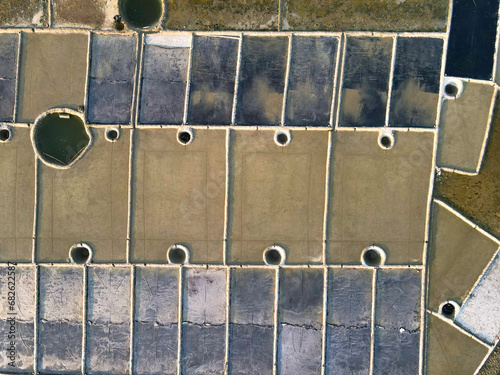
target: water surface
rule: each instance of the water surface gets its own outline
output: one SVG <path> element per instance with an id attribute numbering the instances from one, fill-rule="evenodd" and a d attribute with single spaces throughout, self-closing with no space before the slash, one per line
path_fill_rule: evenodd
<path id="1" fill-rule="evenodd" d="M 122 0 L 120 8 L 121 9 L 121 13 L 127 23 L 136 28 L 142 28 L 154 25 L 160 20 L 162 13 L 162 0 Z"/>
<path id="2" fill-rule="evenodd" d="M 44 117 L 37 125 L 34 136 L 35 142 L 35 146 L 43 159 L 51 163 L 62 166 L 67 166 L 80 155 L 90 142 L 90 138 L 86 131 L 85 126 L 81 118 L 75 115 L 63 113 L 51 113 Z"/>

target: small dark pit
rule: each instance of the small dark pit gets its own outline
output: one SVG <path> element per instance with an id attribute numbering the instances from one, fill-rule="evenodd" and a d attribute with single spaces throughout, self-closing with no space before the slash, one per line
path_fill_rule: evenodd
<path id="1" fill-rule="evenodd" d="M 178 133 L 178 139 L 180 143 L 185 144 L 189 143 L 191 140 L 191 135 L 189 132 L 183 131 Z"/>
<path id="2" fill-rule="evenodd" d="M 363 259 L 366 265 L 371 266 L 378 266 L 380 265 L 382 260 L 381 256 L 378 251 L 377 251 L 373 249 L 368 249 L 363 255 Z"/>
<path id="3" fill-rule="evenodd" d="M 455 85 L 451 83 L 448 83 L 445 87 L 445 93 L 450 96 L 456 96 L 458 92 L 458 87 Z"/>
<path id="4" fill-rule="evenodd" d="M 284 133 L 279 133 L 276 138 L 278 143 L 281 145 L 283 145 L 287 144 L 288 140 L 288 136 Z"/>
<path id="5" fill-rule="evenodd" d="M 108 139 L 108 140 L 113 141 L 117 140 L 118 136 L 119 135 L 117 130 L 113 129 L 106 131 L 106 135 Z"/>
<path id="6" fill-rule="evenodd" d="M 71 259 L 77 264 L 84 264 L 88 262 L 90 255 L 90 254 L 89 250 L 85 247 L 81 246 L 76 246 L 78 247 L 74 247 L 71 251 Z"/>
<path id="7" fill-rule="evenodd" d="M 272 265 L 277 265 L 281 264 L 282 260 L 282 256 L 280 252 L 278 250 L 274 249 L 270 249 L 266 251 L 265 256 L 266 263 Z"/>
<path id="8" fill-rule="evenodd" d="M 172 247 L 168 252 L 168 259 L 170 263 L 177 264 L 184 264 L 186 261 L 187 256 L 185 251 L 182 249 L 178 247 Z"/>
<path id="9" fill-rule="evenodd" d="M 386 136 L 382 136 L 380 140 L 381 145 L 385 148 L 389 148 L 391 146 L 392 142 L 390 137 Z"/>
<path id="10" fill-rule="evenodd" d="M 5 141 L 9 140 L 11 134 L 9 129 L 1 129 L 0 132 L 0 141 L 6 142 Z"/>
<path id="11" fill-rule="evenodd" d="M 451 303 L 445 303 L 442 307 L 441 311 L 443 315 L 447 317 L 451 317 L 454 314 L 455 310 L 455 306 Z"/>

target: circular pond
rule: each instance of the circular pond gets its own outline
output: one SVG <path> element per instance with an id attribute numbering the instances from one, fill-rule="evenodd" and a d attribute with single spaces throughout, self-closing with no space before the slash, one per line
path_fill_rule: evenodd
<path id="1" fill-rule="evenodd" d="M 170 264 L 183 264 L 189 261 L 189 252 L 188 248 L 182 245 L 177 244 L 170 247 L 167 252 L 167 258 Z"/>
<path id="2" fill-rule="evenodd" d="M 69 254 L 70 260 L 70 261 L 74 263 L 83 265 L 86 264 L 90 263 L 92 259 L 92 249 L 88 244 L 84 243 L 79 243 L 74 245 L 70 248 Z"/>
<path id="3" fill-rule="evenodd" d="M 33 130 L 32 137 L 33 144 L 40 159 L 49 165 L 57 167 L 68 167 L 79 159 L 89 145 L 91 140 L 90 135 L 81 117 L 75 113 L 69 113 L 66 111 L 56 111 L 45 113 L 36 120 Z"/>
<path id="4" fill-rule="evenodd" d="M 162 0 L 121 0 L 120 5 L 120 12 L 126 22 L 131 26 L 135 28 L 143 28 L 153 26 L 160 20 L 163 9 Z"/>
<path id="5" fill-rule="evenodd" d="M 284 264 L 286 256 L 286 253 L 284 249 L 280 246 L 275 245 L 270 247 L 265 250 L 263 255 L 264 261 L 265 264 L 275 266 L 280 266 Z"/>

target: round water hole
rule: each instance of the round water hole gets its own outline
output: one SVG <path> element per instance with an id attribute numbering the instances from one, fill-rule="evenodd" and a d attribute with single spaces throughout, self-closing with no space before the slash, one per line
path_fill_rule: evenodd
<path id="1" fill-rule="evenodd" d="M 279 144 L 284 145 L 288 142 L 288 137 L 287 135 L 283 133 L 279 133 L 277 136 L 277 140 Z"/>
<path id="2" fill-rule="evenodd" d="M 163 9 L 162 0 L 120 0 L 120 12 L 126 22 L 131 26 L 137 28 L 144 28 L 152 26 L 158 23 L 162 15 Z"/>
<path id="3" fill-rule="evenodd" d="M 72 262 L 78 264 L 86 264 L 90 262 L 92 256 L 92 252 L 91 248 L 87 244 L 81 243 L 75 245 L 71 247 L 69 255 Z"/>
<path id="4" fill-rule="evenodd" d="M 451 83 L 449 83 L 445 85 L 445 93 L 449 96 L 456 97 L 458 93 L 458 88 L 455 84 Z"/>
<path id="5" fill-rule="evenodd" d="M 385 257 L 386 259 L 385 253 L 380 247 L 376 246 L 372 246 L 363 250 L 361 260 L 364 265 L 372 267 L 377 267 L 385 263 Z"/>
<path id="6" fill-rule="evenodd" d="M 189 253 L 187 248 L 181 245 L 173 245 L 167 252 L 167 258 L 170 264 L 183 264 L 187 262 Z"/>
<path id="7" fill-rule="evenodd" d="M 443 94 L 444 98 L 449 100 L 453 100 L 461 96 L 463 89 L 464 89 L 464 85 L 463 81 L 457 78 L 447 77 L 444 78 L 443 89 Z"/>
<path id="8" fill-rule="evenodd" d="M 454 301 L 450 300 L 443 302 L 440 306 L 439 311 L 443 317 L 453 320 L 460 309 L 460 305 Z"/>
<path id="9" fill-rule="evenodd" d="M 183 144 L 185 144 L 189 143 L 191 139 L 191 135 L 187 132 L 180 132 L 178 135 L 178 137 L 179 141 Z"/>
<path id="10" fill-rule="evenodd" d="M 380 134 L 378 141 L 379 145 L 382 149 L 388 150 L 392 148 L 394 145 L 394 137 L 392 133 L 390 134 Z"/>
<path id="11" fill-rule="evenodd" d="M 79 159 L 90 144 L 91 139 L 90 134 L 84 123 L 82 118 L 73 111 L 69 112 L 67 110 L 61 111 L 55 110 L 41 115 L 35 122 L 32 132 L 32 141 L 38 156 L 47 164 L 54 167 L 68 167 Z"/>
<path id="12" fill-rule="evenodd" d="M 193 133 L 191 129 L 187 128 L 182 128 L 178 131 L 177 135 L 177 139 L 180 144 L 185 145 L 190 144 L 193 140 Z"/>
<path id="13" fill-rule="evenodd" d="M 275 133 L 275 135 L 274 139 L 276 144 L 283 147 L 288 145 L 290 143 L 291 139 L 291 134 L 289 131 L 285 131 L 279 130 Z"/>
<path id="14" fill-rule="evenodd" d="M 10 140 L 12 134 L 10 129 L 8 128 L 4 128 L 0 129 L 0 142 L 6 142 Z"/>
<path id="15" fill-rule="evenodd" d="M 442 306 L 441 310 L 442 314 L 446 316 L 450 316 L 454 314 L 455 310 L 455 307 L 450 303 L 446 303 Z"/>
<path id="16" fill-rule="evenodd" d="M 390 147 L 391 143 L 391 139 L 387 136 L 382 136 L 381 139 L 381 144 L 385 147 L 387 148 Z"/>
<path id="17" fill-rule="evenodd" d="M 110 142 L 114 142 L 118 140 L 120 135 L 119 130 L 115 128 L 110 128 L 112 129 L 107 129 L 105 133 L 106 140 Z"/>
<path id="18" fill-rule="evenodd" d="M 363 254 L 363 259 L 366 264 L 370 266 L 376 266 L 380 265 L 381 261 L 381 257 L 379 253 L 375 250 L 371 249 L 367 251 Z"/>
<path id="19" fill-rule="evenodd" d="M 264 252 L 264 262 L 268 265 L 274 265 L 276 266 L 284 264 L 285 260 L 285 254 L 286 254 L 284 249 L 278 246 L 273 246 L 269 248 L 267 248 Z"/>

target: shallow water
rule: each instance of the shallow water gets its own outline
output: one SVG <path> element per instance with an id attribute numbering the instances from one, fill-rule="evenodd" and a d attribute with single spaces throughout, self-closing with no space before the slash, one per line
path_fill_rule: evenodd
<path id="1" fill-rule="evenodd" d="M 162 11 L 162 0 L 122 0 L 120 5 L 121 13 L 127 23 L 136 28 L 142 28 L 154 25 L 158 22 L 161 17 Z"/>
<path id="2" fill-rule="evenodd" d="M 44 159 L 54 164 L 64 166 L 69 165 L 80 154 L 90 141 L 83 122 L 78 116 L 65 114 L 61 118 L 59 113 L 52 113 L 43 118 L 37 126 L 35 133 L 35 146 Z"/>

